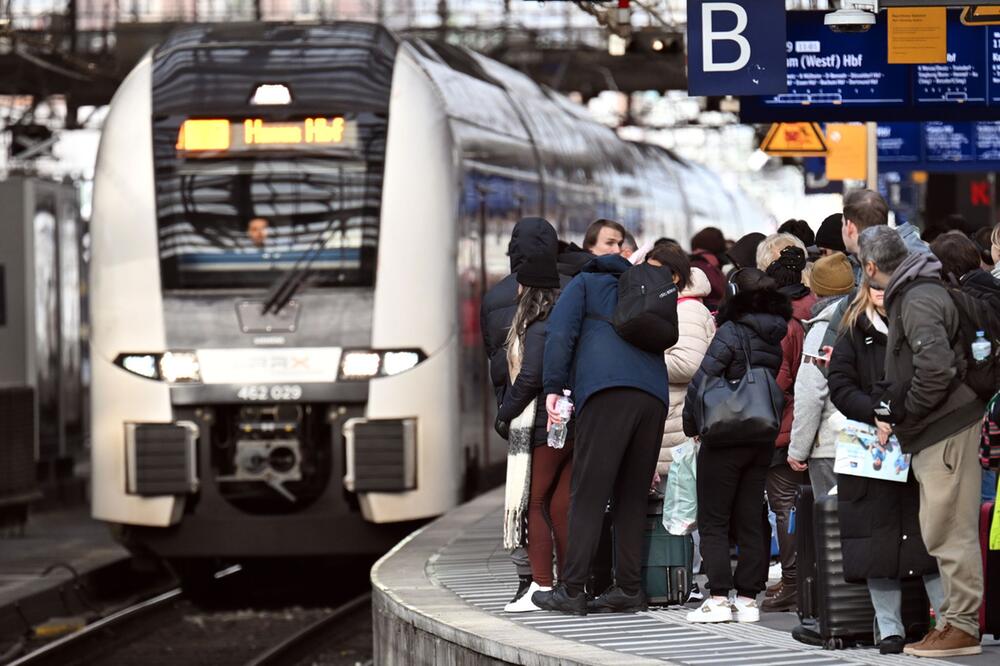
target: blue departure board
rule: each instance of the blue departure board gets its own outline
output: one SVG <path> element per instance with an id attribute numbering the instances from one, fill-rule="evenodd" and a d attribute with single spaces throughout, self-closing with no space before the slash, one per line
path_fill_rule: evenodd
<path id="1" fill-rule="evenodd" d="M 966 122 L 934 122 L 900 122 L 878 123 L 878 157 L 880 170 L 899 171 L 925 170 L 932 171 L 1000 171 L 1000 121 Z"/>
<path id="2" fill-rule="evenodd" d="M 1000 119 L 1000 26 L 964 26 L 960 20 L 961 10 L 948 10 L 947 62 L 939 64 L 888 65 L 887 15 L 882 11 L 873 29 L 866 33 L 835 33 L 822 24 L 825 12 L 787 11 L 787 93 L 770 96 L 745 96 L 741 98 L 741 119 L 745 122 L 806 121 L 933 121 L 945 119 L 956 122 Z M 975 154 L 977 141 L 974 135 L 966 145 L 957 136 L 966 128 L 958 127 L 953 134 L 941 130 L 941 146 L 951 146 L 941 154 L 949 155 L 948 161 L 955 161 L 952 149 L 961 143 Z"/>

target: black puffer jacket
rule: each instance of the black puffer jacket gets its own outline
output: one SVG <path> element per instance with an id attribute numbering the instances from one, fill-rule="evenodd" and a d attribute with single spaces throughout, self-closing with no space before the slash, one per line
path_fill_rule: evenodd
<path id="1" fill-rule="evenodd" d="M 993 307 L 995 311 L 1000 312 L 1000 281 L 987 271 L 980 269 L 976 269 L 962 277 L 959 282 L 962 291 L 988 303 Z"/>
<path id="2" fill-rule="evenodd" d="M 838 507 L 845 578 L 853 582 L 875 577 L 900 579 L 934 573 L 938 567 L 924 546 L 919 525 L 919 487 L 911 471 L 907 484 L 840 474 L 838 478 Z M 839 337 L 832 356 L 829 371 L 829 382 L 832 400 L 837 409 L 850 419 L 874 425 L 875 386 L 883 377 L 887 340 L 886 335 L 877 330 L 863 314 L 854 327 Z"/>
<path id="3" fill-rule="evenodd" d="M 532 401 L 536 400 L 536 408 L 533 444 L 536 446 L 547 443 L 547 414 L 545 406 L 545 397 L 542 391 L 543 377 L 543 365 L 546 330 L 546 320 L 534 321 L 526 330 L 520 371 L 513 383 L 506 391 L 498 411 L 497 420 L 509 426 L 512 421 L 519 416 Z"/>
<path id="4" fill-rule="evenodd" d="M 582 268 L 594 258 L 593 254 L 584 250 L 575 244 L 559 241 L 559 253 L 557 259 L 557 268 L 560 275 L 561 286 L 565 287 L 569 280 L 576 276 L 582 269 Z"/>
<path id="5" fill-rule="evenodd" d="M 748 348 L 751 366 L 765 368 L 776 376 L 782 361 L 781 342 L 785 335 L 792 310 L 789 299 L 775 291 L 755 291 L 742 293 L 723 302 L 717 317 L 719 327 L 697 372 L 689 384 L 683 416 L 684 433 L 688 436 L 695 436 L 698 432 L 695 415 L 700 387 L 706 377 L 724 377 L 729 380 L 738 380 L 746 374 L 747 368 L 744 350 Z"/>
<path id="6" fill-rule="evenodd" d="M 544 218 L 523 218 L 514 227 L 508 249 L 511 273 L 492 288 L 484 295 L 481 306 L 480 321 L 485 350 L 489 359 L 490 375 L 498 405 L 502 403 L 505 390 L 509 383 L 508 378 L 506 350 L 506 339 L 516 308 L 518 287 L 515 274 L 526 255 L 547 246 L 552 254 L 557 252 L 558 242 L 554 228 Z"/>

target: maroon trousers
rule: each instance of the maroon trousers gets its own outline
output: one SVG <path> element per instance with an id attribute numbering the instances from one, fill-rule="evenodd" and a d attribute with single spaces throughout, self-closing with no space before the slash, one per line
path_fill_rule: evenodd
<path id="1" fill-rule="evenodd" d="M 532 450 L 531 479 L 528 508 L 528 554 L 534 582 L 543 587 L 551 587 L 553 583 L 553 533 L 559 574 L 561 578 L 567 545 L 568 518 L 573 442 L 568 440 L 562 449 L 554 449 L 546 445 L 536 446 Z"/>

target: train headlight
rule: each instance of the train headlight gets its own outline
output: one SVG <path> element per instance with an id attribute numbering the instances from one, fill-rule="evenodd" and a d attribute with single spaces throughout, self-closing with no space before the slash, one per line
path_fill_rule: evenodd
<path id="1" fill-rule="evenodd" d="M 340 374 L 343 379 L 368 379 L 378 375 L 381 358 L 380 354 L 373 352 L 350 351 L 345 353 L 341 363 Z"/>
<path id="2" fill-rule="evenodd" d="M 339 376 L 340 380 L 366 380 L 380 377 L 393 376 L 410 370 L 424 360 L 426 356 L 422 351 L 414 349 L 406 350 L 388 350 L 384 351 L 364 350 L 351 350 L 345 351 L 342 357 Z"/>
<path id="3" fill-rule="evenodd" d="M 116 364 L 128 371 L 140 376 L 150 379 L 156 380 L 160 378 L 157 362 L 158 355 L 150 354 L 122 354 L 116 360 Z"/>
<path id="4" fill-rule="evenodd" d="M 160 359 L 159 366 L 162 379 L 170 383 L 176 383 L 199 382 L 201 379 L 199 362 L 195 353 L 191 352 L 166 352 Z"/>
<path id="5" fill-rule="evenodd" d="M 420 357 L 418 353 L 411 351 L 395 351 L 383 353 L 382 374 L 388 376 L 395 375 L 415 367 L 420 361 Z"/>

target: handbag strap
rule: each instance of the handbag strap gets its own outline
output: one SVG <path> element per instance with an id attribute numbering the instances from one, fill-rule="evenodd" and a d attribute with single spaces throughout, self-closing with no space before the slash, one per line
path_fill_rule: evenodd
<path id="1" fill-rule="evenodd" d="M 743 325 L 737 322 L 737 335 L 740 341 L 740 345 L 744 353 L 746 364 L 746 376 L 749 384 L 755 383 L 754 377 L 751 371 L 752 367 L 750 359 L 750 355 L 748 347 L 748 343 L 743 330 Z"/>

